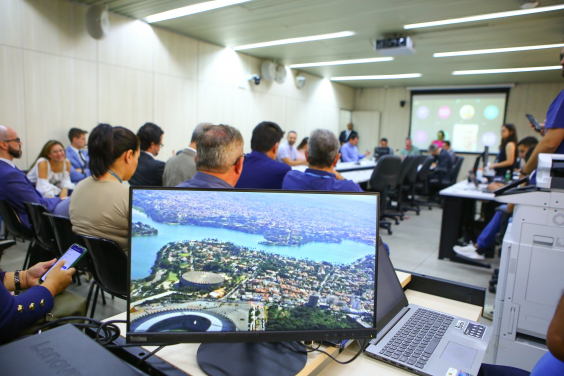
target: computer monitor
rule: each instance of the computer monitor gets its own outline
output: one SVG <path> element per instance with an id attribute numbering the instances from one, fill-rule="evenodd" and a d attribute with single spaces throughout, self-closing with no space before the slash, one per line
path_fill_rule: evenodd
<path id="1" fill-rule="evenodd" d="M 272 342 L 334 339 L 376 338 L 376 279 L 379 197 L 377 193 L 270 191 L 172 188 L 132 188 L 130 196 L 130 291 L 128 299 L 127 338 L 128 343 L 183 343 Z"/>
<path id="2" fill-rule="evenodd" d="M 377 159 L 384 155 L 390 154 L 390 150 L 392 150 L 388 147 L 376 147 L 374 150 L 374 157 Z"/>

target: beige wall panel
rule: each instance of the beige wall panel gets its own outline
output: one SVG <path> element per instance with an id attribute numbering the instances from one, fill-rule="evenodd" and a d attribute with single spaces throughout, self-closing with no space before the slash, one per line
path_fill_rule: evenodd
<path id="1" fill-rule="evenodd" d="M 298 137 L 300 137 L 305 133 L 307 133 L 308 125 L 308 104 L 300 100 L 292 99 L 288 99 L 286 102 L 286 120 L 284 125 L 281 125 L 282 129 L 286 131 L 294 130 L 298 133 Z"/>
<path id="2" fill-rule="evenodd" d="M 214 124 L 224 124 L 231 125 L 233 121 L 234 103 L 234 94 L 236 89 L 226 86 L 200 82 L 198 87 L 197 110 L 197 122 L 210 122 Z"/>
<path id="3" fill-rule="evenodd" d="M 255 112 L 254 103 L 254 95 L 257 94 L 247 90 L 236 88 L 233 94 L 233 107 L 234 109 L 231 126 L 233 126 L 240 130 L 244 140 L 244 150 L 246 154 L 251 152 L 250 144 L 253 128 L 260 122 L 258 117 Z"/>
<path id="4" fill-rule="evenodd" d="M 108 36 L 98 42 L 98 61 L 102 63 L 124 67 L 149 71 L 153 71 L 154 65 L 155 45 L 157 38 L 151 26 L 142 21 L 129 19 L 110 14 L 110 31 Z"/>
<path id="5" fill-rule="evenodd" d="M 70 127 L 77 127 L 89 130 L 96 125 L 96 64 L 90 62 L 51 55 L 37 52 L 25 51 L 24 56 L 26 129 L 27 133 L 27 146 L 26 150 L 30 163 L 39 152 L 46 141 L 50 139 L 60 140 L 64 145 L 68 144 L 67 134 Z"/>
<path id="6" fill-rule="evenodd" d="M 135 132 L 146 122 L 150 122 L 154 120 L 153 108 L 153 74 L 142 71 L 106 65 L 100 63 L 98 66 L 99 77 L 98 82 L 98 99 L 99 107 L 98 118 L 100 122 L 108 123 L 114 126 L 120 125 L 128 128 Z"/>
<path id="7" fill-rule="evenodd" d="M 0 0 L 0 44 L 4 45 L 21 47 L 22 42 L 21 31 L 21 0 Z"/>
<path id="8" fill-rule="evenodd" d="M 154 58 L 154 72 L 158 73 L 196 80 L 198 75 L 198 41 L 178 34 L 157 28 L 153 28 L 156 38 Z"/>
<path id="9" fill-rule="evenodd" d="M 27 142 L 25 122 L 24 81 L 23 63 L 21 50 L 15 48 L 0 46 L 0 67 L 4 68 L 0 70 L 0 125 L 8 126 L 15 129 L 24 144 L 23 147 L 24 152 L 22 158 L 14 162 L 20 169 L 26 169 L 27 163 L 27 155 L 26 150 L 28 146 Z"/>
<path id="10" fill-rule="evenodd" d="M 245 73 L 241 67 L 245 64 L 234 50 L 199 41 L 198 46 L 199 59 L 198 62 L 198 79 L 200 82 L 233 87 L 239 82 L 240 77 Z"/>
<path id="11" fill-rule="evenodd" d="M 165 132 L 163 140 L 164 146 L 157 157 L 159 159 L 165 161 L 172 155 L 172 151 L 178 151 L 188 146 L 194 129 L 197 124 L 196 120 L 197 116 L 196 112 L 197 82 L 164 75 L 155 74 L 154 103 L 155 109 L 154 120 Z"/>
<path id="12" fill-rule="evenodd" d="M 22 26 L 24 48 L 39 51 L 70 57 L 91 60 L 96 60 L 96 42 L 86 33 L 85 20 L 86 7 L 76 5 L 68 2 L 48 0 L 27 0 L 22 2 L 23 21 Z"/>

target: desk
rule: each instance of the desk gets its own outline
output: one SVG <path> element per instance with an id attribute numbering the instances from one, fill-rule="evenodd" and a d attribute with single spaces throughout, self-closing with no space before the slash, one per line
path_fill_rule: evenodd
<path id="1" fill-rule="evenodd" d="M 444 198 L 443 207 L 440 241 L 438 259 L 448 258 L 452 261 L 461 262 L 459 258 L 455 258 L 453 248 L 462 235 L 462 221 L 463 213 L 467 215 L 473 215 L 476 201 L 489 202 L 494 202 L 494 194 L 481 191 L 488 185 L 484 184 L 476 188 L 474 184 L 466 181 L 462 181 L 440 191 L 440 196 Z M 478 264 L 473 262 L 463 262 L 465 263 Z"/>
<path id="2" fill-rule="evenodd" d="M 346 179 L 354 181 L 356 183 L 361 183 L 368 182 L 372 174 L 373 170 L 377 163 L 376 161 L 370 160 L 362 160 L 358 162 L 340 162 L 336 164 L 335 170 L 341 173 L 342 176 Z M 291 169 L 303 172 L 308 168 L 308 166 L 301 166 L 293 166 Z"/>
<path id="3" fill-rule="evenodd" d="M 482 313 L 482 306 L 467 303 L 462 301 L 480 302 L 482 305 L 485 297 L 485 289 L 458 284 L 450 281 L 442 281 L 434 278 L 402 271 L 395 271 L 403 288 L 411 282 L 414 289 L 405 290 L 408 302 L 450 314 L 460 316 L 473 321 L 477 321 Z M 411 373 L 372 359 L 365 355 L 361 355 L 356 361 L 346 366 L 335 363 L 324 354 L 314 352 L 309 353 L 306 366 L 297 376 L 316 375 L 324 376 L 335 375 L 362 375 L 367 374 L 390 375 L 406 375 Z M 160 364 L 153 374 L 203 376 L 205 375 L 198 365 L 196 355 L 199 344 L 181 344 L 166 347 L 148 360 L 149 364 Z M 449 297 L 459 294 L 462 299 L 453 300 L 435 295 L 442 289 L 451 292 L 455 290 L 453 295 L 449 293 Z M 354 344 L 343 351 L 342 359 L 346 359 L 358 352 L 358 347 Z M 320 347 L 336 357 L 339 353 L 339 349 L 331 347 Z M 127 350 L 131 355 L 139 356 L 139 348 L 134 347 Z M 126 318 L 126 312 L 106 320 L 122 320 Z M 152 351 L 156 347 L 142 347 L 144 352 Z M 125 324 L 117 324 L 122 332 L 125 333 Z M 468 294 L 475 294 L 478 299 L 470 299 Z M 421 287 L 432 294 L 416 290 Z"/>

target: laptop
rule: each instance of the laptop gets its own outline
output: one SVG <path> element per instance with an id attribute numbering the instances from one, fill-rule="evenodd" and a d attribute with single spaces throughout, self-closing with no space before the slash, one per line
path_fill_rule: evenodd
<path id="1" fill-rule="evenodd" d="M 379 251 L 378 257 L 377 325 L 378 335 L 376 339 L 371 341 L 365 352 L 368 356 L 419 375 L 437 376 L 466 376 L 477 375 L 486 352 L 493 329 L 470 320 L 412 304 L 409 304 L 386 251 Z"/>

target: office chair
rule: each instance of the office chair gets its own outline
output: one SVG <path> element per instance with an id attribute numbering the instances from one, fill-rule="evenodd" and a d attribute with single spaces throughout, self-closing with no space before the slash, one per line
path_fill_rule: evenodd
<path id="1" fill-rule="evenodd" d="M 388 234 L 392 235 L 391 224 L 392 223 L 381 219 L 384 218 L 389 218 L 391 217 L 386 215 L 386 211 L 388 206 L 388 195 L 390 188 L 397 184 L 399 174 L 401 166 L 401 161 L 400 157 L 391 155 L 384 155 L 379 160 L 373 171 L 370 181 L 370 190 L 375 191 L 380 193 L 380 216 L 379 223 L 381 228 L 387 229 Z"/>
<path id="2" fill-rule="evenodd" d="M 27 269 L 27 265 L 31 254 L 31 251 L 35 243 L 35 239 L 33 231 L 25 226 L 21 221 L 15 209 L 6 201 L 0 199 L 0 215 L 5 225 L 6 230 L 5 239 L 8 239 L 8 235 L 12 235 L 14 239 L 19 238 L 30 241 L 27 251 L 22 269 Z"/>
<path id="3" fill-rule="evenodd" d="M 7 240 L 0 240 L 0 261 L 1 259 L 3 254 L 5 250 L 16 244 L 17 243 L 13 240 L 5 239 Z"/>
<path id="4" fill-rule="evenodd" d="M 402 221 L 404 216 L 404 211 L 402 206 L 403 196 L 403 187 L 408 174 L 411 172 L 412 168 L 416 162 L 417 158 L 416 156 L 407 156 L 402 160 L 401 166 L 396 185 L 389 191 L 389 196 L 392 200 L 397 202 L 397 204 L 394 208 L 396 209 L 398 213 L 387 212 L 385 216 L 392 216 L 396 217 L 396 225 L 400 223 L 397 220 L 398 217 Z"/>
<path id="5" fill-rule="evenodd" d="M 414 160 L 401 188 L 405 195 L 404 197 L 402 194 L 402 200 L 408 205 L 402 205 L 402 209 L 404 212 L 410 210 L 415 211 L 416 215 L 420 215 L 420 207 L 415 197 L 416 184 L 419 167 L 423 165 L 427 157 L 419 155 L 420 156 L 412 156 Z"/>
<path id="6" fill-rule="evenodd" d="M 417 172 L 415 186 L 415 191 L 418 196 L 425 196 L 429 197 L 430 193 L 429 191 L 428 180 L 429 175 L 432 173 L 431 166 L 435 159 L 431 156 L 421 156 L 424 158 L 420 168 Z M 433 210 L 431 204 L 428 200 L 415 200 L 416 203 L 420 205 L 424 205 L 428 206 L 429 210 Z"/>

